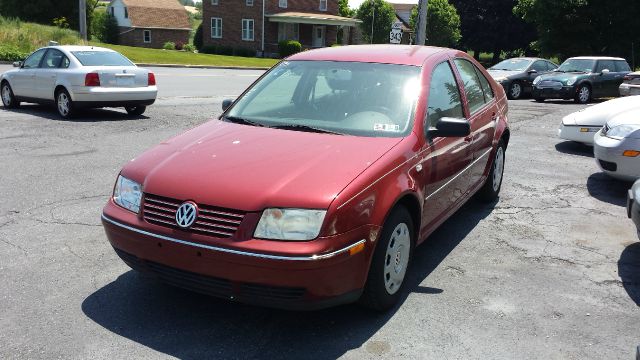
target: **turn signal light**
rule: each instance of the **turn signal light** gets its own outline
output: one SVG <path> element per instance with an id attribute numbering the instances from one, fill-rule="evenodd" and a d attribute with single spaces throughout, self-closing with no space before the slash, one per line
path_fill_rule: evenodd
<path id="1" fill-rule="evenodd" d="M 154 86 L 156 85 L 156 81 L 154 73 L 150 72 L 148 74 L 148 86 Z"/>
<path id="2" fill-rule="evenodd" d="M 365 247 L 365 243 L 363 242 L 349 249 L 349 253 L 350 255 L 354 255 L 362 251 Z"/>
<path id="3" fill-rule="evenodd" d="M 100 86 L 100 81 L 99 74 L 97 73 L 87 73 L 85 77 L 85 86 Z"/>
<path id="4" fill-rule="evenodd" d="M 635 157 L 639 155 L 640 155 L 640 151 L 632 150 L 626 150 L 623 152 L 623 156 L 628 157 Z"/>

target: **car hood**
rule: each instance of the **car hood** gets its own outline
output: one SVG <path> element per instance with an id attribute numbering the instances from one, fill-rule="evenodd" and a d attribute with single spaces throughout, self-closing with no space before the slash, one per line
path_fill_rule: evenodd
<path id="1" fill-rule="evenodd" d="M 292 207 L 326 209 L 340 192 L 362 172 L 403 139 L 399 138 L 370 138 L 294 131 L 235 124 L 214 120 L 160 144 L 128 163 L 122 170 L 122 175 L 142 183 L 144 192 L 172 198 L 245 211 L 258 211 L 268 207 Z"/>
<path id="2" fill-rule="evenodd" d="M 562 121 L 564 125 L 589 126 L 603 126 L 611 118 L 621 113 L 631 110 L 640 109 L 640 95 L 636 96 L 633 96 L 618 98 L 585 108 L 577 112 L 575 112 L 564 117 Z"/>
<path id="3" fill-rule="evenodd" d="M 540 75 L 540 80 L 549 80 L 558 81 L 564 83 L 566 83 L 569 79 L 574 78 L 586 77 L 587 76 L 591 74 L 579 72 L 552 72 L 546 74 Z"/>
<path id="4" fill-rule="evenodd" d="M 495 79 L 506 77 L 508 77 L 521 74 L 523 72 L 519 71 L 515 71 L 497 70 L 488 70 L 488 73 Z"/>
<path id="5" fill-rule="evenodd" d="M 611 128 L 621 125 L 640 125 L 640 106 L 638 108 L 620 112 L 615 115 L 611 116 L 610 118 L 606 123 L 610 129 Z"/>

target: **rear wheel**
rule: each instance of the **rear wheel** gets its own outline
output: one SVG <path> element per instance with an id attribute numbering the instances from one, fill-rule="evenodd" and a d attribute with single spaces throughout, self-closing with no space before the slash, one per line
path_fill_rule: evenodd
<path id="1" fill-rule="evenodd" d="M 146 110 L 146 106 L 142 105 L 137 105 L 139 106 L 131 106 L 125 107 L 125 109 L 129 115 L 135 116 L 139 116 L 143 114 Z"/>
<path id="2" fill-rule="evenodd" d="M 373 256 L 363 294 L 360 300 L 361 304 L 369 308 L 380 311 L 388 309 L 397 303 L 400 297 L 408 267 L 412 256 L 415 236 L 412 218 L 407 210 L 403 207 L 395 208 L 385 223 L 383 230 Z"/>
<path id="3" fill-rule="evenodd" d="M 56 105 L 58 112 L 61 117 L 65 119 L 69 119 L 73 117 L 75 113 L 74 105 L 72 100 L 69 94 L 65 89 L 60 89 L 56 94 Z"/>
<path id="4" fill-rule="evenodd" d="M 501 139 L 498 143 L 490 171 L 487 179 L 485 183 L 478 193 L 479 199 L 486 202 L 494 201 L 498 197 L 501 187 L 505 161 L 505 142 Z"/>
<path id="5" fill-rule="evenodd" d="M 7 81 L 4 81 L 0 87 L 0 95 L 2 99 L 3 106 L 8 109 L 15 108 L 19 106 L 20 104 L 15 97 L 11 87 Z"/>
<path id="6" fill-rule="evenodd" d="M 515 81 L 510 85 L 507 95 L 508 95 L 508 99 L 514 100 L 519 99 L 522 97 L 523 90 L 522 86 L 519 82 Z"/>
<path id="7" fill-rule="evenodd" d="M 580 85 L 578 88 L 574 99 L 576 103 L 584 104 L 588 103 L 591 99 L 591 89 L 588 85 L 584 84 L 586 85 Z"/>

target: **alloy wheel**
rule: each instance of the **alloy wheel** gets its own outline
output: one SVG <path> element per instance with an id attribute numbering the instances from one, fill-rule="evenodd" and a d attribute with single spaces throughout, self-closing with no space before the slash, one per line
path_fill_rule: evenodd
<path id="1" fill-rule="evenodd" d="M 3 103 L 5 107 L 6 105 L 8 108 L 11 104 L 12 100 L 11 95 L 11 91 L 8 85 L 5 84 L 2 88 L 1 94 Z"/>
<path id="2" fill-rule="evenodd" d="M 588 87 L 584 86 L 580 88 L 579 93 L 579 98 L 580 102 L 584 103 L 588 102 L 588 101 L 590 97 L 590 91 Z"/>
<path id="3" fill-rule="evenodd" d="M 406 223 L 403 222 L 398 224 L 393 231 L 386 251 L 384 267 L 384 276 L 385 288 L 390 295 L 394 294 L 399 290 L 404 279 L 409 261 L 410 249 L 411 246 L 410 231 Z"/>
<path id="4" fill-rule="evenodd" d="M 66 117 L 69 113 L 69 99 L 66 93 L 61 91 L 58 95 L 58 99 L 57 104 L 58 110 L 61 115 Z"/>
<path id="5" fill-rule="evenodd" d="M 522 88 L 520 84 L 516 82 L 511 85 L 511 96 L 513 99 L 517 99 L 520 98 L 522 92 Z"/>

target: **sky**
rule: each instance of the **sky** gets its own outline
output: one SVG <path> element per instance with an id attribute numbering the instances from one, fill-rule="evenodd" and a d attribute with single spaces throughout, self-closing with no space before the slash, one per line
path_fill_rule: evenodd
<path id="1" fill-rule="evenodd" d="M 349 0 L 349 6 L 352 8 L 356 9 L 360 6 L 362 2 L 367 1 L 365 0 Z M 387 0 L 387 2 L 394 3 L 406 3 L 417 4 L 419 0 Z"/>

